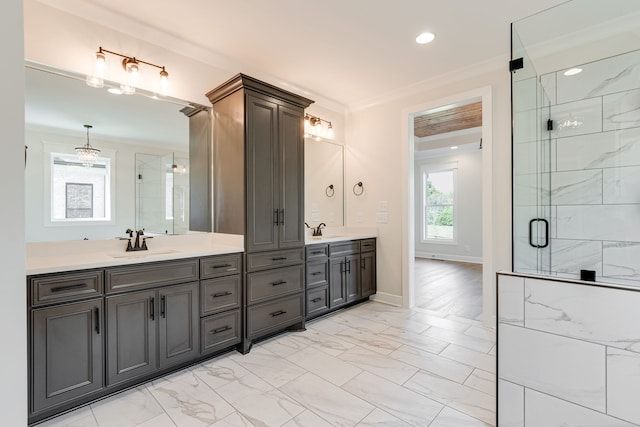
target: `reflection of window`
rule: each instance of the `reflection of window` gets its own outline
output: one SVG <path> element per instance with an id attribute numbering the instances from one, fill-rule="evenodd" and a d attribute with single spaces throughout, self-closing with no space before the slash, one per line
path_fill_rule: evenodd
<path id="1" fill-rule="evenodd" d="M 66 218 L 93 218 L 93 184 L 66 183 Z"/>
<path id="2" fill-rule="evenodd" d="M 422 221 L 422 240 L 429 241 L 454 242 L 456 238 L 455 193 L 455 169 L 448 169 L 444 170 L 440 169 L 435 171 L 423 170 L 422 175 L 422 192 L 423 198 Z"/>
<path id="3" fill-rule="evenodd" d="M 97 162 L 91 166 L 84 166 L 74 154 L 51 153 L 51 220 L 56 222 L 87 221 L 111 221 L 111 160 L 107 158 L 99 158 Z"/>
<path id="4" fill-rule="evenodd" d="M 173 170 L 165 173 L 165 220 L 173 220 L 173 195 L 174 177 Z"/>

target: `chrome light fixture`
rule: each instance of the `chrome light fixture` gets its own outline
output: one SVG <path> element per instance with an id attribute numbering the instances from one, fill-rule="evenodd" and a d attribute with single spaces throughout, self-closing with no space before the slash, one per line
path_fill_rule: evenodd
<path id="1" fill-rule="evenodd" d="M 87 130 L 87 140 L 85 145 L 81 147 L 76 147 L 75 150 L 78 157 L 84 166 L 91 167 L 97 161 L 100 150 L 92 147 L 89 141 L 89 130 L 93 126 L 85 124 L 84 126 Z"/>

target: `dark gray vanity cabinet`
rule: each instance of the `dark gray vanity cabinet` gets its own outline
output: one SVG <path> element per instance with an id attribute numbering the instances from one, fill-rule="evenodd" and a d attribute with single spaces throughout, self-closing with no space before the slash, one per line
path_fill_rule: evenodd
<path id="1" fill-rule="evenodd" d="M 328 244 L 320 244 L 316 245 L 306 246 L 306 318 L 311 318 L 326 313 L 329 309 L 329 275 L 328 248 Z"/>
<path id="2" fill-rule="evenodd" d="M 330 270 L 330 308 L 335 308 L 360 298 L 360 245 L 360 241 L 348 241 L 346 242 L 338 242 L 329 244 Z"/>
<path id="3" fill-rule="evenodd" d="M 367 239 L 361 241 L 361 253 L 360 258 L 361 278 L 360 276 L 361 284 L 361 297 L 364 298 L 376 293 L 377 286 L 376 257 L 376 243 L 375 239 Z"/>

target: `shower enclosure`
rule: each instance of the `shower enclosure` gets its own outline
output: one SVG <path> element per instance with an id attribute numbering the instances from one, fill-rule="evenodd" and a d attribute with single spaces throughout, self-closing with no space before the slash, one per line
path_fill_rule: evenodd
<path id="1" fill-rule="evenodd" d="M 640 3 L 636 0 L 617 0 L 613 3 L 599 0 L 573 0 L 511 24 L 512 60 L 510 64 L 512 81 L 513 229 L 513 268 L 515 272 L 579 279 L 595 275 L 596 281 L 640 286 Z"/>

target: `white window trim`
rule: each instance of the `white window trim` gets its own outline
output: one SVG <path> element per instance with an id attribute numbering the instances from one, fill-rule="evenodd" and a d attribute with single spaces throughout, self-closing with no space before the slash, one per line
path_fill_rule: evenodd
<path id="1" fill-rule="evenodd" d="M 43 141 L 43 149 L 44 193 L 44 227 L 67 227 L 92 226 L 111 226 L 116 224 L 116 182 L 115 178 L 117 150 L 100 148 L 100 157 L 110 159 L 109 183 L 110 189 L 110 219 L 76 219 L 52 220 L 53 192 L 53 184 L 51 174 L 51 153 L 71 154 L 75 154 L 75 145 L 49 142 Z"/>
<path id="2" fill-rule="evenodd" d="M 426 244 L 457 245 L 458 243 L 458 226 L 457 222 L 458 214 L 457 202 L 458 198 L 457 196 L 458 190 L 457 178 L 458 162 L 454 162 L 438 164 L 421 164 L 420 169 L 421 211 L 420 216 L 421 220 L 420 225 L 420 242 Z M 449 240 L 425 238 L 426 234 L 426 225 L 425 210 L 426 202 L 425 193 L 423 185 L 425 174 L 431 173 L 442 172 L 445 171 L 453 171 L 453 177 L 454 198 L 453 203 L 453 238 Z"/>

